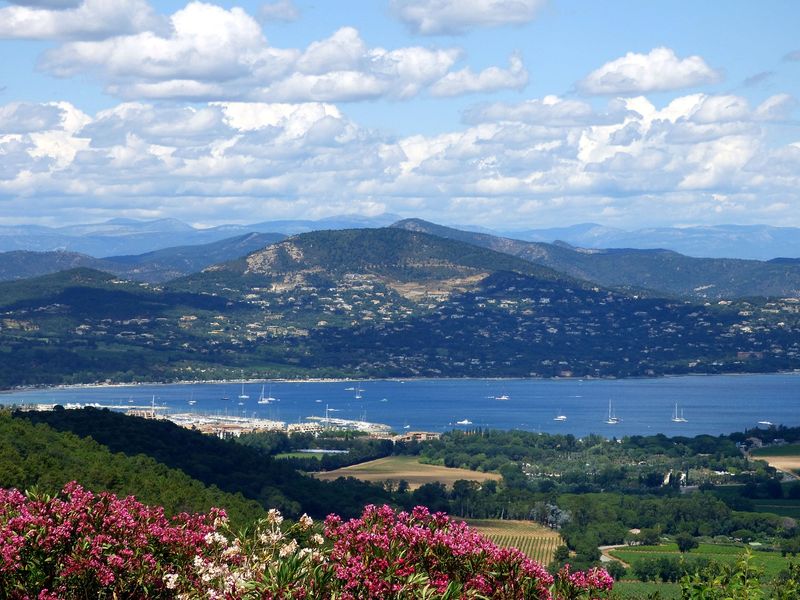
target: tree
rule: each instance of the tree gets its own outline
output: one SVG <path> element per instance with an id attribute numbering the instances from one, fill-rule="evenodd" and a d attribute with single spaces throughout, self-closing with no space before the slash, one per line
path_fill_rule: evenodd
<path id="1" fill-rule="evenodd" d="M 687 533 L 681 532 L 675 536 L 675 540 L 681 553 L 685 553 L 699 546 L 698 541 L 694 537 Z"/>

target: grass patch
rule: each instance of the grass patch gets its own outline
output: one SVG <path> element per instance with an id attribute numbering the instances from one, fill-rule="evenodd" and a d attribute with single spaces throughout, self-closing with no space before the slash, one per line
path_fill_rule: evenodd
<path id="1" fill-rule="evenodd" d="M 798 519 L 800 519 L 800 500 L 781 499 L 757 499 L 759 500 L 752 500 L 757 512 L 773 513 L 782 516 Z"/>
<path id="2" fill-rule="evenodd" d="M 657 546 L 646 546 L 625 548 L 610 550 L 609 554 L 631 565 L 643 558 L 655 558 L 663 556 L 676 557 L 680 555 L 676 544 L 665 544 Z M 685 555 L 691 557 L 704 557 L 721 563 L 734 564 L 745 550 L 744 546 L 703 543 Z M 760 550 L 752 550 L 753 557 L 752 564 L 758 568 L 763 569 L 766 579 L 771 579 L 787 567 L 790 559 L 782 557 L 780 553 Z"/>
<path id="3" fill-rule="evenodd" d="M 539 562 L 546 566 L 553 560 L 553 556 L 557 547 L 563 544 L 563 540 L 558 532 L 529 521 L 486 519 L 466 519 L 469 525 L 501 547 L 516 547 L 530 558 Z"/>
<path id="4" fill-rule="evenodd" d="M 779 456 L 786 457 L 793 456 L 800 457 L 800 444 L 794 443 L 796 444 L 789 444 L 756 449 L 751 451 L 751 455 L 755 457 L 774 456 Z"/>
<path id="5" fill-rule="evenodd" d="M 666 600 L 679 599 L 681 596 L 679 584 L 673 583 L 662 583 L 629 581 L 620 581 L 615 583 L 613 590 L 613 598 L 628 599 L 645 599 L 658 592 L 660 598 Z"/>
<path id="6" fill-rule="evenodd" d="M 320 460 L 324 454 L 320 453 L 314 453 L 292 452 L 288 452 L 284 453 L 280 453 L 273 456 L 276 459 L 311 459 Z"/>
<path id="7" fill-rule="evenodd" d="M 477 481 L 494 480 L 498 481 L 502 479 L 501 475 L 494 473 L 486 473 L 462 469 L 451 468 L 420 463 L 416 457 L 408 456 L 390 456 L 359 464 L 346 467 L 331 471 L 312 474 L 318 478 L 324 480 L 334 480 L 340 477 L 352 477 L 366 481 L 375 482 L 382 482 L 389 481 L 398 482 L 402 480 L 408 482 L 409 488 L 413 490 L 427 483 L 440 482 L 449 487 L 457 480 L 470 480 Z"/>

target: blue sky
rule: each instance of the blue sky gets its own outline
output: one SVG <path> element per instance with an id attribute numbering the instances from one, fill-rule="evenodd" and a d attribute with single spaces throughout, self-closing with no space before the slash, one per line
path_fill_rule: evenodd
<path id="1" fill-rule="evenodd" d="M 557 226 L 590 221 L 623 228 L 729 223 L 800 226 L 800 36 L 800 4 L 794 1 L 728 2 L 528 0 L 443 0 L 215 2 L 156 2 L 145 0 L 22 0 L 0 4 L 0 222 L 53 224 L 94 221 L 120 216 L 136 218 L 174 217 L 200 225 L 284 218 L 318 218 L 343 213 L 413 215 L 442 223 L 507 228 Z"/>

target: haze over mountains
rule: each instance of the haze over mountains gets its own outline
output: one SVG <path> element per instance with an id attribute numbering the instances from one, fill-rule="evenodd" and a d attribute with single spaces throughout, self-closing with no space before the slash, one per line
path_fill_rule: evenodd
<path id="1" fill-rule="evenodd" d="M 372 229 L 362 237 L 351 235 L 333 236 L 324 234 L 348 224 L 368 225 L 371 220 L 302 221 L 261 223 L 253 227 L 282 229 L 288 231 L 315 226 L 328 228 L 314 232 L 310 238 L 319 240 L 309 256 L 317 256 L 322 262 L 381 254 L 384 260 L 401 260 L 394 252 L 392 229 L 404 229 L 433 235 L 496 251 L 558 272 L 578 280 L 585 280 L 605 287 L 654 296 L 706 299 L 740 298 L 753 296 L 782 297 L 800 295 L 800 261 L 791 257 L 764 261 L 723 258 L 694 258 L 665 249 L 594 249 L 573 247 L 563 242 L 533 242 L 443 226 L 417 219 L 406 219 L 394 223 L 391 229 Z M 196 273 L 212 265 L 238 259 L 283 240 L 285 234 L 251 232 L 210 242 L 163 248 L 144 253 L 97 258 L 89 255 L 66 251 L 45 252 L 17 251 L 0 253 L 0 281 L 43 275 L 77 267 L 91 268 L 135 280 L 156 283 Z M 123 246 L 133 239 L 137 245 L 144 239 L 162 244 L 193 234 L 195 240 L 232 232 L 227 228 L 217 228 L 212 232 L 197 230 L 179 222 L 167 220 L 148 222 L 121 222 L 64 228 L 75 239 L 97 243 L 104 236 L 115 236 Z M 303 270 L 303 265 L 294 263 L 285 243 L 269 250 L 273 267 L 282 261 L 293 268 Z M 338 247 L 345 241 L 369 240 L 370 248 Z M 516 262 L 507 269 L 524 273 L 532 267 Z M 509 262 L 509 257 L 495 258 L 496 268 Z M 476 250 L 463 246 L 460 251 L 466 257 Z M 347 231 L 365 230 L 351 227 Z M 431 255 L 423 260 L 436 260 Z"/>
<path id="2" fill-rule="evenodd" d="M 384 214 L 373 217 L 345 215 L 318 220 L 274 220 L 245 225 L 234 224 L 205 228 L 196 228 L 175 219 L 140 221 L 129 219 L 115 219 L 101 223 L 52 228 L 34 225 L 0 226 L 0 252 L 16 250 L 43 251 L 61 250 L 87 254 L 94 257 L 140 254 L 174 246 L 203 244 L 253 232 L 291 235 L 318 230 L 385 227 L 403 219 L 398 215 Z M 472 226 L 450 225 L 455 228 L 525 241 L 550 242 L 562 241 L 575 246 L 587 248 L 616 248 L 669 249 L 689 256 L 767 260 L 780 257 L 800 257 L 800 228 L 783 227 L 729 225 L 677 228 L 652 228 L 629 231 L 590 223 L 557 228 L 514 230 L 495 230 Z"/>

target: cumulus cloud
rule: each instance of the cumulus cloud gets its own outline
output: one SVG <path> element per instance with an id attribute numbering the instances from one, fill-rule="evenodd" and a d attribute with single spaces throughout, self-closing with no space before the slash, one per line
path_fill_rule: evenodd
<path id="1" fill-rule="evenodd" d="M 14 5 L 38 7 L 50 8 L 55 9 L 74 8 L 81 4 L 82 0 L 9 0 L 8 3 Z"/>
<path id="2" fill-rule="evenodd" d="M 275 21 L 292 22 L 300 18 L 300 12 L 292 0 L 280 0 L 276 2 L 263 4 L 259 10 L 259 16 L 262 21 Z"/>
<path id="3" fill-rule="evenodd" d="M 721 73 L 713 69 L 699 56 L 691 56 L 679 59 L 671 48 L 661 47 L 652 50 L 647 54 L 629 52 L 625 56 L 609 62 L 594 71 L 577 84 L 579 89 L 586 94 L 597 95 L 626 95 L 660 91 L 667 91 L 719 82 L 722 78 Z"/>
<path id="4" fill-rule="evenodd" d="M 63 78 L 90 72 L 106 84 L 106 92 L 127 99 L 244 100 L 278 102 L 351 101 L 384 97 L 406 99 L 428 90 L 435 95 L 446 96 L 524 87 L 528 75 L 520 58 L 514 56 L 508 69 L 490 67 L 476 74 L 469 68 L 452 70 L 463 54 L 459 48 L 430 48 L 415 46 L 392 49 L 369 47 L 353 27 L 343 27 L 325 39 L 314 41 L 303 50 L 275 48 L 269 44 L 256 20 L 240 8 L 227 9 L 202 2 L 193 2 L 170 16 L 169 34 L 148 31 L 96 40 L 68 42 L 45 53 L 39 62 L 42 69 Z"/>
<path id="5" fill-rule="evenodd" d="M 104 0 L 83 0 L 79 3 L 66 0 L 44 0 L 36 2 L 17 2 L 13 5 L 0 8 L 0 38 L 19 39 L 59 40 L 68 39 L 102 39 L 117 35 L 145 31 L 164 31 L 165 23 L 145 0 L 115 0 L 111 2 Z"/>
<path id="6" fill-rule="evenodd" d="M 56 103 L 44 104 L 14 102 L 10 104 L 0 107 L 0 134 L 19 134 L 54 129 L 60 125 L 62 117 L 62 110 Z"/>
<path id="7" fill-rule="evenodd" d="M 514 104 L 506 103 L 499 103 L 483 104 L 472 108 L 465 112 L 464 121 L 471 124 L 507 121 L 531 124 L 536 124 L 559 127 L 565 126 L 588 125 L 605 119 L 595 111 L 589 103 L 579 100 L 561 98 L 552 94 L 541 99 L 533 99 Z M 619 110 L 619 104 L 613 103 L 614 110 Z"/>
<path id="8" fill-rule="evenodd" d="M 741 96 L 689 94 L 658 107 L 642 95 L 595 108 L 583 101 L 552 96 L 513 104 L 497 103 L 474 108 L 463 127 L 436 135 L 417 135 L 396 139 L 360 126 L 332 103 L 222 102 L 195 105 L 125 102 L 89 117 L 70 104 L 11 104 L 0 107 L 0 216 L 14 215 L 15 198 L 26 197 L 25 215 L 35 215 L 37 210 L 56 215 L 78 201 L 101 218 L 121 211 L 142 216 L 168 215 L 204 222 L 251 221 L 277 215 L 325 215 L 337 212 L 382 210 L 440 220 L 467 211 L 485 223 L 502 223 L 512 213 L 516 222 L 551 218 L 565 220 L 650 218 L 655 204 L 663 219 L 699 220 L 720 210 L 732 219 L 746 213 L 755 222 L 779 203 L 800 203 L 800 148 L 770 139 L 767 121 L 786 117 L 793 101 L 788 95 L 775 95 L 752 107 Z"/>
<path id="9" fill-rule="evenodd" d="M 448 73 L 434 84 L 430 89 L 433 96 L 455 96 L 470 93 L 489 92 L 504 89 L 521 89 L 527 84 L 529 75 L 520 56 L 514 54 L 510 59 L 510 64 L 508 70 L 497 67 L 490 67 L 478 73 L 473 72 L 469 67 L 453 72 Z"/>
<path id="10" fill-rule="evenodd" d="M 475 28 L 525 24 L 532 20 L 540 8 L 545 4 L 545 0 L 393 0 L 391 5 L 393 13 L 413 31 L 423 35 L 450 34 L 460 34 Z"/>

